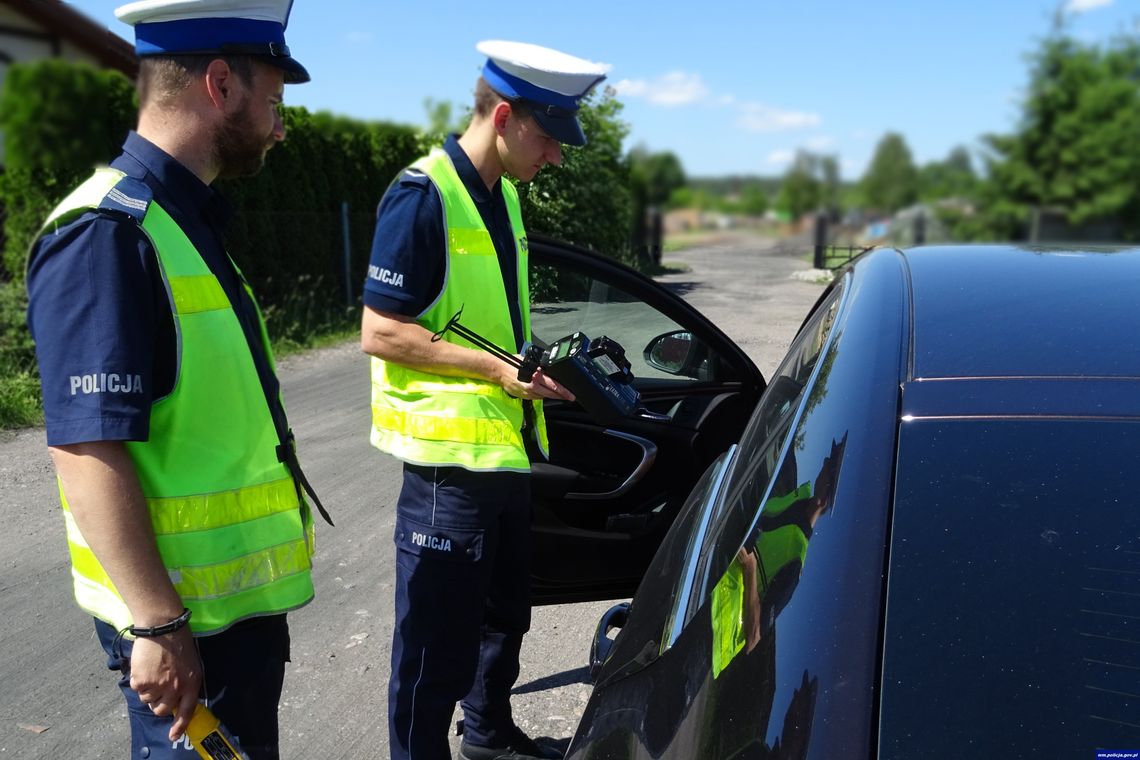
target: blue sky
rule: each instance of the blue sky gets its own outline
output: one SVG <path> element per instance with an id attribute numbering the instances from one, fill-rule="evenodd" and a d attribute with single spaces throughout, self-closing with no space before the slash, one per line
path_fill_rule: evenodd
<path id="1" fill-rule="evenodd" d="M 579 1 L 565 4 L 375 0 L 296 0 L 286 38 L 295 56 L 311 70 L 313 82 L 286 89 L 287 102 L 355 117 L 421 125 L 426 123 L 425 98 L 467 105 L 483 61 L 473 46 L 481 39 L 519 40 L 546 45 L 613 66 L 608 83 L 617 88 L 630 131 L 628 145 L 675 152 L 691 177 L 736 174 L 782 175 L 796 147 L 839 155 L 845 179 L 860 177 L 878 140 L 888 129 L 903 133 L 918 162 L 942 159 L 957 144 L 975 148 L 980 134 L 1013 130 L 1027 79 L 1026 55 L 1049 30 L 1053 13 L 1061 7 L 1075 36 L 1094 44 L 1139 29 L 1140 0 L 865 0 L 745 0 L 693 2 Z M 72 5 L 130 40 L 131 31 L 112 15 L 121 0 L 76 0 Z"/>

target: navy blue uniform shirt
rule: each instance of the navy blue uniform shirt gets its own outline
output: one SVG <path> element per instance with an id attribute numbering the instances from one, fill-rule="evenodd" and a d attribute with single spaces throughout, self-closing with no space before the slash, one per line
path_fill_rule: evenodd
<path id="1" fill-rule="evenodd" d="M 422 314 L 442 293 L 446 251 L 446 234 L 443 221 L 442 200 L 433 183 L 423 174 L 405 172 L 388 188 L 379 205 L 368 274 L 364 284 L 363 303 L 373 309 L 413 317 Z M 516 347 L 503 347 L 512 351 L 520 349 L 524 341 L 517 283 L 517 249 L 501 187 L 501 178 L 490 191 L 459 144 L 456 136 L 452 134 L 443 145 L 490 234 L 499 260 L 516 339 Z"/>
<path id="2" fill-rule="evenodd" d="M 125 214 L 102 210 L 89 212 L 38 241 L 32 251 L 27 278 L 29 294 L 28 323 L 35 341 L 43 389 L 47 443 L 53 446 L 107 440 L 147 441 L 151 403 L 172 392 L 176 371 L 176 341 L 173 318 L 154 249 L 136 221 Z M 184 231 L 213 272 L 233 304 L 251 345 L 261 346 L 255 309 L 223 247 L 222 229 L 232 214 L 230 204 L 189 170 L 152 143 L 132 132 L 112 166 L 145 183 L 158 203 Z M 277 399 L 277 381 L 262 350 L 252 353 L 267 394 Z M 283 421 L 283 410 L 274 402 L 274 415 Z"/>

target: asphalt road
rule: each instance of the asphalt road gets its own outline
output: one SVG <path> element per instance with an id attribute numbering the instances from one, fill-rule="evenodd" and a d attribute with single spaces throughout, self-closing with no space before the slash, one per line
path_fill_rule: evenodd
<path id="1" fill-rule="evenodd" d="M 292 655 L 280 712 L 283 755 L 292 758 L 379 758 L 387 756 L 386 693 L 390 650 L 393 507 L 400 482 L 398 463 L 368 446 L 368 362 L 353 343 L 289 358 L 281 367 L 284 391 L 305 469 L 337 523 L 336 529 L 317 523 L 316 601 L 291 617 Z M 123 758 L 129 743 L 125 710 L 112 673 L 107 671 L 90 620 L 72 602 L 64 531 L 42 429 L 0 434 L 0 510 L 6 526 L 0 542 L 0 758 Z M 658 278 L 712 319 L 748 352 L 767 378 L 822 287 L 790 278 L 807 264 L 769 240 L 729 234 L 704 246 L 665 256 L 666 265 L 685 265 L 688 271 Z M 513 702 L 516 722 L 529 733 L 569 741 L 589 692 L 584 665 L 594 624 L 610 602 L 536 608 L 522 655 L 522 670 Z"/>

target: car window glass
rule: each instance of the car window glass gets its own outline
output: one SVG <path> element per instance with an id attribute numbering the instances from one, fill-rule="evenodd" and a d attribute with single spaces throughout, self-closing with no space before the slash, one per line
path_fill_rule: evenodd
<path id="1" fill-rule="evenodd" d="M 718 577 L 727 565 L 728 556 L 713 556 L 718 546 L 721 554 L 733 551 L 743 539 L 751 524 L 776 471 L 776 462 L 781 453 L 794 417 L 833 326 L 841 300 L 842 286 L 837 286 L 828 299 L 823 302 L 797 337 L 771 381 L 743 435 L 724 490 L 725 496 L 719 504 L 712 522 L 718 529 L 710 534 L 703 552 L 704 578 Z"/>
<path id="2" fill-rule="evenodd" d="M 881 723 L 881 758 L 1034 757 L 1098 757 L 1096 749 L 1140 751 L 1140 503 L 1140 470 L 1133 461 L 1140 446 L 1140 421 L 1039 419 L 1035 420 L 915 420 L 902 425 L 889 567 Z"/>
<path id="3" fill-rule="evenodd" d="M 788 368 L 813 366 L 794 411 L 779 419 L 773 434 L 779 442 L 771 459 L 754 458 L 746 470 L 746 445 L 763 450 L 778 442 L 742 440 L 719 532 L 710 538 L 700 609 L 684 633 L 697 641 L 708 626 L 711 701 L 716 701 L 716 728 L 702 757 L 868 758 L 875 705 L 873 686 L 879 673 L 879 625 L 889 496 L 898 404 L 901 345 L 881 319 L 858 318 L 872 302 L 876 309 L 890 301 L 865 287 L 827 305 Z M 806 346 L 823 345 L 822 353 Z"/>
<path id="4" fill-rule="evenodd" d="M 540 265 L 532 263 L 530 269 L 532 332 L 536 342 L 548 344 L 575 332 L 581 332 L 593 340 L 604 335 L 618 342 L 624 349 L 635 377 L 641 379 L 671 380 L 677 383 L 731 380 L 722 361 L 711 349 L 685 328 L 658 310 L 617 286 L 563 266 Z M 655 367 L 646 360 L 645 351 L 654 340 Z"/>

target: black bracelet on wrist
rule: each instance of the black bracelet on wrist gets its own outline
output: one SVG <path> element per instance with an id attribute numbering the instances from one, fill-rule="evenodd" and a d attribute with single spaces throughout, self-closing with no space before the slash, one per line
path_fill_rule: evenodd
<path id="1" fill-rule="evenodd" d="M 176 632 L 188 624 L 192 614 L 190 608 L 184 608 L 183 613 L 169 622 L 161 625 L 150 627 L 138 627 L 133 625 L 125 629 L 129 634 L 137 638 L 150 638 L 157 637 Z"/>

